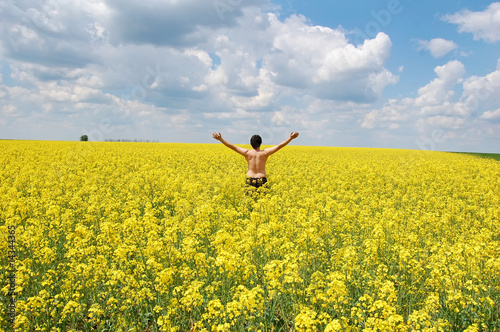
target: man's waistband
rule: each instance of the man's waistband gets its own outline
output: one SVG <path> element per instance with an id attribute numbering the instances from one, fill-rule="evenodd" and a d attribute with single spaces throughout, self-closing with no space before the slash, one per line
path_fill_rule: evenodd
<path id="1" fill-rule="evenodd" d="M 267 182 L 267 178 L 265 177 L 247 177 L 246 180 L 246 182 L 251 184 L 254 183 L 263 183 Z"/>

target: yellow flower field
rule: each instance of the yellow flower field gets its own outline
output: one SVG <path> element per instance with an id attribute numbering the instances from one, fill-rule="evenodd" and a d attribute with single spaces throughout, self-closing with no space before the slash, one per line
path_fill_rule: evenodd
<path id="1" fill-rule="evenodd" d="M 0 141 L 0 235 L 1 256 L 0 329 L 9 331 L 9 226 L 15 226 L 16 331 L 465 331 L 496 331 L 500 330 L 500 162 L 466 155 L 423 151 L 288 146 L 270 158 L 267 167 L 270 187 L 266 193 L 246 193 L 244 186 L 246 160 L 220 144 L 184 144 Z"/>

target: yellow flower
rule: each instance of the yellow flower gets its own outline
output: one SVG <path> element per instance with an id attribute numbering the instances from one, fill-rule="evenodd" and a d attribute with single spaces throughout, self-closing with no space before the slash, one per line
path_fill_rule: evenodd
<path id="1" fill-rule="evenodd" d="M 47 330 L 50 323 L 79 331 L 83 320 L 101 330 L 104 321 L 118 331 L 149 329 L 156 323 L 161 331 L 294 330 L 327 331 L 490 330 L 495 328 L 495 305 L 500 302 L 498 281 L 500 277 L 500 223 L 500 162 L 459 154 L 425 151 L 291 146 L 268 160 L 269 187 L 265 195 L 245 195 L 244 182 L 245 160 L 215 144 L 119 144 L 99 142 L 57 142 L 0 141 L 0 242 L 3 273 L 7 278 L 0 291 L 7 301 L 15 301 L 18 330 Z M 0 311 L 0 327 L 6 325 L 6 305 Z M 15 276 L 9 279 L 9 267 L 16 267 Z M 7 234 L 14 226 L 15 236 Z"/>

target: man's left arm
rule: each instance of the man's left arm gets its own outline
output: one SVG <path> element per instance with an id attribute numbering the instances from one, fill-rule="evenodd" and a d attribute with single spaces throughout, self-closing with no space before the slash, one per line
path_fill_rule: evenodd
<path id="1" fill-rule="evenodd" d="M 263 150 L 269 155 L 273 154 L 285 146 L 289 143 L 294 139 L 298 137 L 299 133 L 297 132 L 292 132 L 290 135 L 290 137 L 286 139 L 286 140 L 279 144 L 270 148 L 267 148 Z"/>
<path id="2" fill-rule="evenodd" d="M 236 146 L 230 143 L 223 139 L 220 133 L 213 133 L 213 138 L 219 141 L 225 145 L 227 147 L 240 154 L 244 156 L 246 156 L 248 149 Z"/>

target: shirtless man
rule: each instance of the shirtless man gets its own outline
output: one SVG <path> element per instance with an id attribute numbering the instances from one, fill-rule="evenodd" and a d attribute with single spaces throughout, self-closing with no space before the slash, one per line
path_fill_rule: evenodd
<path id="1" fill-rule="evenodd" d="M 236 146 L 223 139 L 220 133 L 213 133 L 213 138 L 219 141 L 229 148 L 245 157 L 248 164 L 248 170 L 246 176 L 246 184 L 257 188 L 263 185 L 267 182 L 265 167 L 268 157 L 276 152 L 285 146 L 298 136 L 298 132 L 292 132 L 289 138 L 275 146 L 261 150 L 260 147 L 262 143 L 262 138 L 258 135 L 253 135 L 250 140 L 251 146 L 254 148 L 251 150 Z"/>

